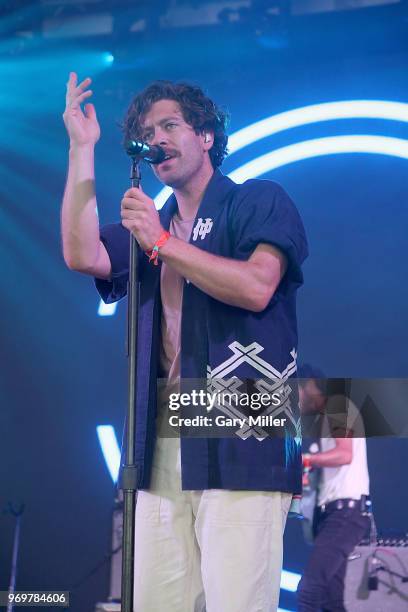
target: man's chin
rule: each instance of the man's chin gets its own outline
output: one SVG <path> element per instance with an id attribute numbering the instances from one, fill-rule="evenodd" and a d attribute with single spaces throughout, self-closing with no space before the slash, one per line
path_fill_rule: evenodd
<path id="1" fill-rule="evenodd" d="M 180 188 L 183 184 L 183 179 L 175 174 L 170 172 L 166 173 L 167 172 L 162 172 L 161 174 L 157 173 L 156 176 L 162 184 L 163 184 L 173 189 Z"/>

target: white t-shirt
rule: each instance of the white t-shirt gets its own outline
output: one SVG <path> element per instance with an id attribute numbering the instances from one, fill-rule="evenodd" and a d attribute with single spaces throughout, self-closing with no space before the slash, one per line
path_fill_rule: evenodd
<path id="1" fill-rule="evenodd" d="M 322 428 L 322 436 L 320 443 L 322 453 L 331 450 L 336 447 L 335 438 L 330 436 L 332 430 L 339 427 L 343 430 L 353 431 L 352 446 L 352 463 L 336 467 L 322 467 L 321 472 L 321 477 L 319 486 L 318 501 L 319 506 L 335 500 L 345 498 L 358 499 L 363 495 L 369 495 L 369 477 L 367 463 L 366 440 L 364 436 L 364 426 L 361 416 L 353 402 L 343 396 L 333 396 L 328 400 Z"/>

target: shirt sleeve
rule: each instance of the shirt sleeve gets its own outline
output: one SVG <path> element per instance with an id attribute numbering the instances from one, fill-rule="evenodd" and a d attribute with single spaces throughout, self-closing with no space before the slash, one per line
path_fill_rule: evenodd
<path id="1" fill-rule="evenodd" d="M 126 295 L 129 272 L 129 247 L 130 235 L 127 229 L 123 227 L 120 223 L 104 225 L 100 231 L 100 240 L 104 245 L 108 253 L 111 263 L 112 272 L 110 280 L 94 278 L 95 282 L 96 288 L 104 302 L 108 304 L 118 301 Z"/>
<path id="2" fill-rule="evenodd" d="M 303 277 L 301 266 L 308 254 L 307 241 L 303 224 L 299 214 L 293 202 L 281 186 L 274 182 L 263 180 L 248 180 L 242 187 L 239 198 L 233 208 L 232 222 L 234 249 L 238 259 L 248 259 L 259 243 L 270 244 L 284 253 L 288 262 L 288 268 L 278 290 L 285 295 L 289 295 L 303 283 Z"/>

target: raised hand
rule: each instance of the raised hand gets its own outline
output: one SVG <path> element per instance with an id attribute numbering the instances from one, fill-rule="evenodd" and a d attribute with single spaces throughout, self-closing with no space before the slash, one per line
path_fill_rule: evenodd
<path id="1" fill-rule="evenodd" d="M 97 119 L 94 105 L 89 103 L 82 109 L 81 104 L 92 95 L 92 90 L 88 89 L 92 79 L 87 78 L 77 85 L 78 78 L 76 72 L 71 72 L 67 83 L 66 106 L 63 115 L 63 119 L 70 139 L 71 145 L 94 145 L 98 140 L 100 136 L 100 128 Z"/>

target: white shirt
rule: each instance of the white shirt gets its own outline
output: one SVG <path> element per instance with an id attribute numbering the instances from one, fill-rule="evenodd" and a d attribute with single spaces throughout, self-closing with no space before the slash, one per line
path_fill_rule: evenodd
<path id="1" fill-rule="evenodd" d="M 328 400 L 322 428 L 321 451 L 325 452 L 333 449 L 336 445 L 335 439 L 330 435 L 335 427 L 339 427 L 343 430 L 353 430 L 352 447 L 352 463 L 336 467 L 323 467 L 321 471 L 321 478 L 319 486 L 318 502 L 319 506 L 338 499 L 347 498 L 358 499 L 363 495 L 369 495 L 369 477 L 367 464 L 366 441 L 364 434 L 364 426 L 361 416 L 353 402 L 343 396 L 333 396 Z"/>

